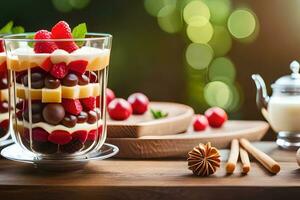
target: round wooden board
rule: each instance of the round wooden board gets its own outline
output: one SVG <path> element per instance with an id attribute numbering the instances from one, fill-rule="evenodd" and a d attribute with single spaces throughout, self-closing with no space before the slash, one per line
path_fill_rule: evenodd
<path id="1" fill-rule="evenodd" d="M 245 138 L 251 141 L 259 141 L 264 136 L 267 131 L 269 127 L 268 123 L 261 121 L 228 121 L 222 128 L 218 129 L 212 129 L 210 128 L 203 132 L 193 132 L 191 126 L 186 133 L 172 135 L 156 136 L 145 136 L 138 138 L 107 138 L 107 142 L 115 145 L 119 147 L 120 152 L 115 156 L 121 158 L 158 158 L 181 157 L 186 157 L 188 152 L 195 146 L 201 143 L 211 142 L 213 146 L 220 148 L 224 148 L 228 147 L 232 139 L 237 138 Z"/>
<path id="2" fill-rule="evenodd" d="M 157 119 L 153 119 L 150 109 L 143 115 L 132 115 L 129 119 L 122 121 L 115 121 L 111 119 L 108 119 L 107 126 L 107 136 L 110 138 L 139 138 L 144 136 L 155 135 L 165 135 L 176 134 L 185 132 L 188 128 L 192 120 L 194 114 L 194 110 L 189 106 L 177 103 L 167 102 L 151 102 L 149 106 L 151 109 L 158 110 L 168 113 L 168 116 L 165 118 Z"/>

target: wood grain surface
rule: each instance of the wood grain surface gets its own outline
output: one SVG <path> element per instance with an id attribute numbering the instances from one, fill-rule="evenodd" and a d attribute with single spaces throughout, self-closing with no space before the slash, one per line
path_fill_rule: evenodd
<path id="1" fill-rule="evenodd" d="M 165 102 L 150 102 L 149 109 L 145 114 L 141 115 L 133 115 L 128 119 L 124 121 L 116 121 L 108 118 L 108 127 L 107 136 L 111 138 L 136 138 L 149 135 L 167 135 L 181 133 L 187 130 L 192 120 L 194 114 L 194 110 L 189 106 L 177 103 Z M 166 118 L 158 119 L 154 119 L 151 114 L 150 109 L 160 110 L 169 114 Z"/>
<path id="2" fill-rule="evenodd" d="M 257 145 L 280 163 L 282 169 L 279 174 L 273 175 L 268 172 L 258 163 L 251 161 L 251 170 L 248 175 L 241 175 L 241 164 L 239 163 L 236 171 L 231 175 L 226 174 L 224 161 L 215 175 L 203 178 L 193 176 L 191 172 L 187 168 L 187 163 L 184 159 L 178 160 L 124 160 L 114 159 L 103 161 L 97 161 L 91 162 L 82 170 L 74 172 L 58 173 L 40 171 L 27 164 L 18 163 L 6 160 L 0 160 L 0 191 L 1 199 L 16 199 L 20 200 L 51 199 L 125 199 L 129 200 L 134 199 L 170 199 L 174 200 L 179 199 L 246 199 L 284 199 L 291 197 L 298 198 L 300 194 L 300 171 L 295 159 L 295 152 L 282 151 L 278 149 L 274 143 L 263 142 Z M 222 151 L 222 159 L 226 161 L 228 151 Z"/>
<path id="3" fill-rule="evenodd" d="M 108 138 L 107 142 L 115 145 L 119 147 L 120 151 L 117 155 L 117 157 L 122 158 L 149 158 L 184 157 L 188 151 L 200 143 L 206 143 L 209 141 L 215 146 L 219 148 L 227 148 L 232 140 L 236 138 L 245 138 L 251 141 L 259 141 L 264 135 L 267 131 L 269 127 L 268 123 L 261 121 L 228 121 L 222 128 L 216 129 L 209 128 L 202 132 L 194 132 L 192 126 L 190 126 L 188 131 L 182 134 L 178 134 L 159 136 L 155 135 L 151 136 L 146 136 L 138 138 Z"/>

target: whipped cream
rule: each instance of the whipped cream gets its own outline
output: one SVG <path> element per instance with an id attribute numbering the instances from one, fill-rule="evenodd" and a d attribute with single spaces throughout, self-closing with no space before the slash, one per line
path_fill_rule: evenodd
<path id="1" fill-rule="evenodd" d="M 42 128 L 48 132 L 50 134 L 54 131 L 59 130 L 66 131 L 71 134 L 72 133 L 79 130 L 86 130 L 88 131 L 96 129 L 99 127 L 103 124 L 102 120 L 100 118 L 97 123 L 97 122 L 93 124 L 90 124 L 86 122 L 84 123 L 77 123 L 74 127 L 70 128 L 59 124 L 60 125 L 51 125 L 47 123 L 43 122 L 33 123 L 31 127 L 34 128 Z M 24 120 L 25 121 L 21 121 L 17 120 L 18 126 L 23 126 L 27 128 L 30 128 L 30 124 Z M 97 125 L 98 123 L 98 126 L 97 128 Z"/>
<path id="2" fill-rule="evenodd" d="M 7 112 L 5 113 L 0 113 L 0 122 L 2 122 L 4 120 L 8 120 L 9 118 L 9 113 Z"/>
<path id="3" fill-rule="evenodd" d="M 109 59 L 110 51 L 109 49 L 101 49 L 93 47 L 89 47 L 85 46 L 78 49 L 71 53 L 68 53 L 67 51 L 60 49 L 58 49 L 51 53 L 35 53 L 32 47 L 21 47 L 16 49 L 12 51 L 7 55 L 8 59 L 18 61 L 21 63 L 34 63 L 40 66 L 49 56 L 51 60 L 54 64 L 61 62 L 65 62 L 67 64 L 68 64 L 73 61 L 78 60 L 84 60 L 88 61 L 88 64 L 92 64 L 95 60 L 102 60 L 103 62 L 102 64 L 107 65 L 105 66 L 100 66 L 102 67 L 106 67 L 108 64 Z M 13 68 L 13 66 L 9 68 Z"/>

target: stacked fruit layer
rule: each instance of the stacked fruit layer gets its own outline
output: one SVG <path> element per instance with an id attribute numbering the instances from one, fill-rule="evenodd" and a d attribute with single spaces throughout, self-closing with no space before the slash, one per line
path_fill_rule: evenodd
<path id="1" fill-rule="evenodd" d="M 92 47 L 78 47 L 76 43 L 71 40 L 63 42 L 35 42 L 34 48 L 24 47 L 12 51 L 8 56 L 8 66 L 12 70 L 14 75 L 16 96 L 18 100 L 15 110 L 17 120 L 15 127 L 20 135 L 23 145 L 29 149 L 43 154 L 66 153 L 73 153 L 89 149 L 102 134 L 102 126 L 103 122 L 101 118 L 100 105 L 101 88 L 99 82 L 101 72 L 108 64 L 109 54 L 109 50 L 103 50 Z M 60 22 L 52 28 L 52 33 L 45 30 L 36 31 L 35 39 L 55 39 L 72 38 L 70 29 L 65 22 Z"/>
<path id="2" fill-rule="evenodd" d="M 8 75 L 6 63 L 6 57 L 4 51 L 3 53 L 3 48 L 0 48 L 0 139 L 7 135 L 8 134 L 9 122 L 9 116 L 8 112 L 9 108 L 8 103 L 8 81 L 7 77 Z M 1 43 L 0 45 L 1 47 Z"/>

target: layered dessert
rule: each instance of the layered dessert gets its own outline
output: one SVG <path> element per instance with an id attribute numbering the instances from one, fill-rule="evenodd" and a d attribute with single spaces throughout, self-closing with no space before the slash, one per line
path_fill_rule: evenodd
<path id="1" fill-rule="evenodd" d="M 6 62 L 6 55 L 4 51 L 3 39 L 0 39 L 0 141 L 5 139 L 8 137 L 9 123 L 9 116 L 8 91 L 8 74 Z"/>
<path id="2" fill-rule="evenodd" d="M 34 36 L 34 40 L 21 44 L 18 39 L 15 40 L 8 37 L 6 41 L 8 47 L 7 60 L 8 68 L 12 71 L 14 84 L 14 100 L 16 105 L 14 115 L 14 125 L 16 137 L 19 143 L 29 150 L 33 152 L 46 155 L 61 154 L 72 154 L 77 153 L 82 154 L 94 149 L 94 147 L 103 144 L 105 137 L 103 131 L 105 106 L 101 106 L 104 102 L 107 71 L 107 67 L 109 62 L 110 50 L 106 40 L 111 38 L 88 38 L 80 40 L 74 39 L 69 26 L 66 22 L 61 21 L 54 26 L 51 31 L 43 30 L 37 31 Z M 18 45 L 14 44 L 19 41 Z"/>

